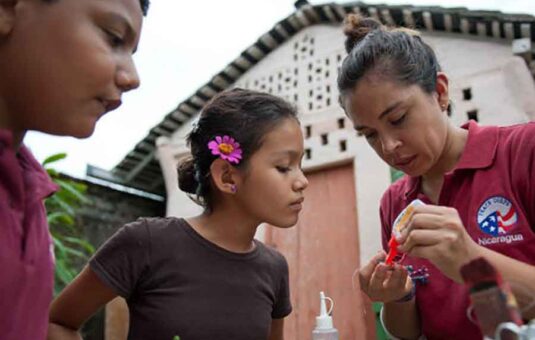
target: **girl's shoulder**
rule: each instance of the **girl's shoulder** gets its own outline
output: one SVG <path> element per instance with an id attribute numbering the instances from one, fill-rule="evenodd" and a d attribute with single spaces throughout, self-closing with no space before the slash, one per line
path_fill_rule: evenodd
<path id="1" fill-rule="evenodd" d="M 128 235 L 128 238 L 146 243 L 151 242 L 155 240 L 168 238 L 171 233 L 176 233 L 177 229 L 182 228 L 185 222 L 182 218 L 170 217 L 140 217 L 136 220 L 128 223 L 118 230 L 117 234 L 123 234 Z"/>
<path id="2" fill-rule="evenodd" d="M 137 220 L 142 220 L 150 230 L 164 230 L 171 227 L 175 228 L 178 226 L 182 226 L 185 222 L 184 218 L 176 217 L 142 217 Z"/>
<path id="3" fill-rule="evenodd" d="M 283 254 L 276 249 L 269 245 L 267 245 L 260 241 L 255 239 L 255 244 L 261 257 L 278 266 L 287 267 L 287 261 Z"/>

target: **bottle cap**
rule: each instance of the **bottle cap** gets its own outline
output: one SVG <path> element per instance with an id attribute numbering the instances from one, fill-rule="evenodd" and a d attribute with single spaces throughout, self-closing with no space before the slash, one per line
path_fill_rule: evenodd
<path id="1" fill-rule="evenodd" d="M 316 317 L 316 329 L 332 329 L 333 327 L 333 321 L 331 316 L 330 315 L 334 306 L 334 303 L 332 299 L 328 297 L 327 298 L 322 290 L 320 293 L 320 315 Z M 326 300 L 330 300 L 330 307 L 329 311 L 327 311 L 326 306 Z"/>

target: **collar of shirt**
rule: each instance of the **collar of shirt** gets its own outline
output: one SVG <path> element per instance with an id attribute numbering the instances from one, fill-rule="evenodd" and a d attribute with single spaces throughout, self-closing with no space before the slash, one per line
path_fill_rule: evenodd
<path id="1" fill-rule="evenodd" d="M 493 164 L 496 154 L 498 143 L 498 135 L 499 131 L 497 126 L 492 126 L 480 127 L 475 121 L 471 120 L 460 127 L 468 130 L 468 136 L 464 150 L 459 161 L 452 172 L 465 169 L 480 169 L 485 168 Z M 410 177 L 405 184 L 405 198 L 409 198 L 415 196 L 420 186 L 421 177 Z"/>
<path id="2" fill-rule="evenodd" d="M 40 200 L 49 196 L 59 189 L 59 188 L 50 178 L 46 171 L 33 156 L 31 152 L 26 146 L 21 145 L 17 151 L 13 146 L 13 140 L 12 133 L 8 130 L 0 129 L 0 161 L 3 171 L 3 176 L 0 176 L 7 190 L 15 197 L 27 196 L 29 195 Z"/>

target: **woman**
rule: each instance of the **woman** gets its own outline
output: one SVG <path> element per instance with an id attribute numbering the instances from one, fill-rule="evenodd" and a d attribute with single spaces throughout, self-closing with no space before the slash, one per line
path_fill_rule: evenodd
<path id="1" fill-rule="evenodd" d="M 474 258 L 483 257 L 490 261 L 513 286 L 517 293 L 535 292 L 535 170 L 535 124 L 531 123 L 509 127 L 481 127 L 472 121 L 462 127 L 455 127 L 448 118 L 449 100 L 448 77 L 441 69 L 433 51 L 415 31 L 404 29 L 389 29 L 373 19 L 350 15 L 345 29 L 347 54 L 338 77 L 341 105 L 359 133 L 388 165 L 404 172 L 406 176 L 391 185 L 382 198 L 380 207 L 383 246 L 387 251 L 393 222 L 398 214 L 415 198 L 427 204 L 418 207 L 398 241 L 400 245 L 399 250 L 407 254 L 404 265 L 410 265 L 414 273 L 420 273 L 421 280 L 411 280 L 406 267 L 398 264 L 391 267 L 381 263 L 385 253 L 379 254 L 360 270 L 361 289 L 374 301 L 383 301 L 382 319 L 387 330 L 393 337 L 412 339 L 423 335 L 430 339 L 481 339 L 482 335 L 477 326 L 468 316 L 469 298 L 460 276 L 459 268 Z M 534 316 L 532 309 L 523 316 L 530 318 Z"/>

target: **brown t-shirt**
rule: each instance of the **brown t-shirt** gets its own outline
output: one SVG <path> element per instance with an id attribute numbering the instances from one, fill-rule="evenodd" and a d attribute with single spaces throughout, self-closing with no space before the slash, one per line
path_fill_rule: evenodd
<path id="1" fill-rule="evenodd" d="M 255 250 L 242 254 L 230 252 L 204 239 L 184 219 L 170 218 L 140 219 L 124 226 L 102 246 L 90 261 L 90 267 L 102 281 L 127 300 L 130 312 L 129 339 L 158 339 L 171 340 L 177 334 L 181 340 L 246 340 L 267 339 L 272 320 L 287 316 L 292 310 L 289 295 L 287 262 L 281 254 L 255 240 Z"/>

